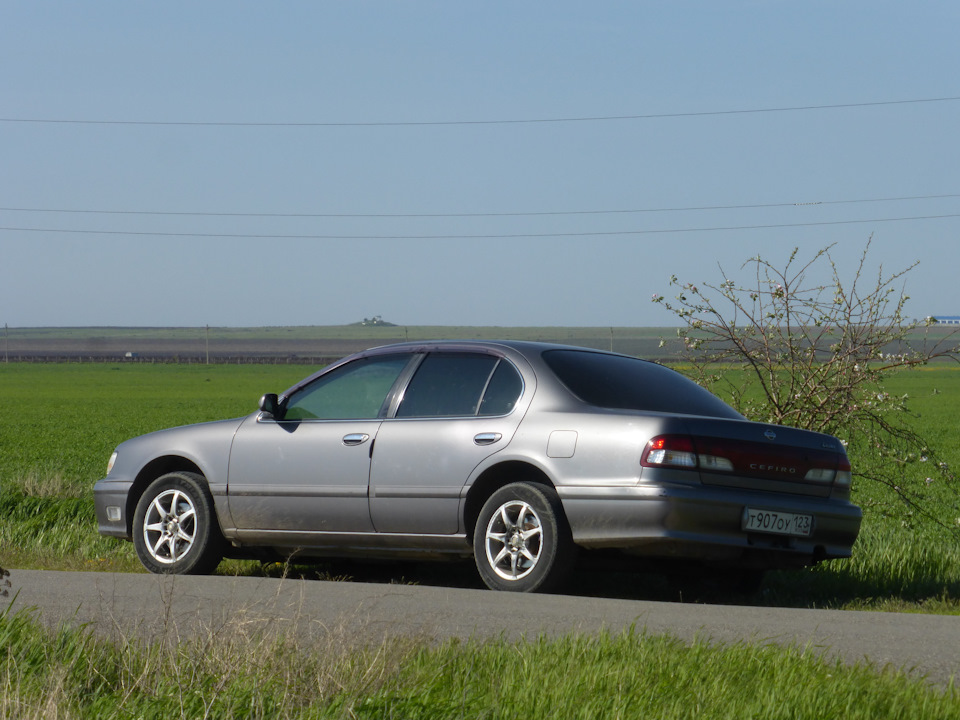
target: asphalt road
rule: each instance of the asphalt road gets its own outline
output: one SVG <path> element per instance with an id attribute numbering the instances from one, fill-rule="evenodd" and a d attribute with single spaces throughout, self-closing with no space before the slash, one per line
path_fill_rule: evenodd
<path id="1" fill-rule="evenodd" d="M 532 638 L 539 634 L 594 633 L 602 629 L 615 632 L 632 627 L 652 633 L 668 633 L 688 641 L 698 636 L 727 644 L 740 641 L 799 645 L 851 663 L 867 661 L 880 668 L 888 665 L 909 671 L 941 686 L 960 673 L 960 618 L 950 616 L 692 604 L 555 595 L 524 595 L 472 589 L 387 584 L 239 577 L 195 577 L 128 574 L 12 570 L 10 598 L 0 598 L 0 607 L 35 607 L 41 620 L 52 625 L 64 620 L 89 624 L 93 631 L 119 639 L 135 637 L 176 639 L 243 626 L 244 630 L 293 631 L 301 638 L 378 642 L 388 636 L 409 635 L 432 639 L 477 637 Z"/>

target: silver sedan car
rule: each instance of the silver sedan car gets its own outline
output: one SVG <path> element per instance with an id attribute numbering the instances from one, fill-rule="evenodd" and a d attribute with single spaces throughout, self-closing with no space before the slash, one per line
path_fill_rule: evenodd
<path id="1" fill-rule="evenodd" d="M 99 532 L 133 541 L 142 564 L 154 573 L 210 573 L 223 557 L 300 558 L 367 556 L 473 559 L 486 586 L 498 590 L 531 591 L 556 588 L 583 549 L 654 560 L 666 571 L 697 566 L 739 578 L 759 578 L 765 570 L 813 565 L 827 559 L 849 557 L 860 526 L 861 510 L 850 501 L 851 468 L 841 442 L 829 435 L 748 421 L 696 383 L 659 364 L 609 352 L 531 342 L 444 341 L 393 345 L 368 350 L 335 363 L 280 394 L 265 394 L 257 411 L 245 417 L 159 431 L 123 442 L 110 460 L 107 476 L 94 487 Z"/>

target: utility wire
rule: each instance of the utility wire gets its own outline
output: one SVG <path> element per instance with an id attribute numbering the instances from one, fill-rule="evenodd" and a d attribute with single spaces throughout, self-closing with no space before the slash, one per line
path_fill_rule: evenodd
<path id="1" fill-rule="evenodd" d="M 40 213 L 126 215 L 204 217 L 234 217 L 243 218 L 252 217 L 275 218 L 462 218 L 485 217 L 527 217 L 655 213 L 668 212 L 684 212 L 741 209 L 757 209 L 888 202 L 955 198 L 960 197 L 960 193 L 916 196 L 795 202 L 759 203 L 749 204 L 625 209 L 555 211 L 490 212 L 444 213 L 252 213 L 165 211 L 151 211 L 6 207 L 0 207 L 0 211 L 11 212 L 35 212 Z"/>
<path id="2" fill-rule="evenodd" d="M 120 235 L 135 236 L 258 239 L 348 240 L 482 239 L 507 239 L 567 237 L 615 236 L 766 229 L 897 222 L 952 218 L 958 218 L 960 214 L 935 215 L 796 223 L 678 228 L 615 231 L 559 232 L 533 233 L 486 234 L 394 235 L 290 234 L 197 233 L 134 231 L 58 229 L 11 227 L 0 227 L 0 231 L 61 234 L 104 235 Z"/>
<path id="3" fill-rule="evenodd" d="M 50 118 L 27 118 L 5 117 L 0 119 L 4 123 L 99 125 L 153 126 L 236 127 L 396 127 L 531 124 L 617 121 L 770 113 L 858 108 L 958 101 L 960 96 L 853 103 L 832 104 L 710 111 L 551 118 L 472 120 L 426 121 L 329 122 L 236 122 L 104 120 Z"/>

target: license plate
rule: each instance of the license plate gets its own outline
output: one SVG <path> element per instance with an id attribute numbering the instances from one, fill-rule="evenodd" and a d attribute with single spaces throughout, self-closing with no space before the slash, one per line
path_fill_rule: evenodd
<path id="1" fill-rule="evenodd" d="M 804 537 L 809 537 L 813 533 L 814 519 L 812 515 L 785 512 L 747 507 L 743 512 L 742 529 L 747 531 Z"/>

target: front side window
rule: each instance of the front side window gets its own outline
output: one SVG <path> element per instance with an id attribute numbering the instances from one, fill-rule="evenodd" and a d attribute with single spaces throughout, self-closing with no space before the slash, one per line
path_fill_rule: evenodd
<path id="1" fill-rule="evenodd" d="M 522 383 L 516 370 L 507 362 L 491 355 L 460 353 L 433 353 L 423 360 L 405 392 L 396 417 L 467 417 L 481 415 L 503 415 L 511 410 L 522 390 Z"/>
<path id="2" fill-rule="evenodd" d="M 324 375 L 292 395 L 287 403 L 283 420 L 326 419 L 371 419 L 379 417 L 387 395 L 400 374 L 411 358 L 410 354 L 398 354 L 359 359 Z"/>

